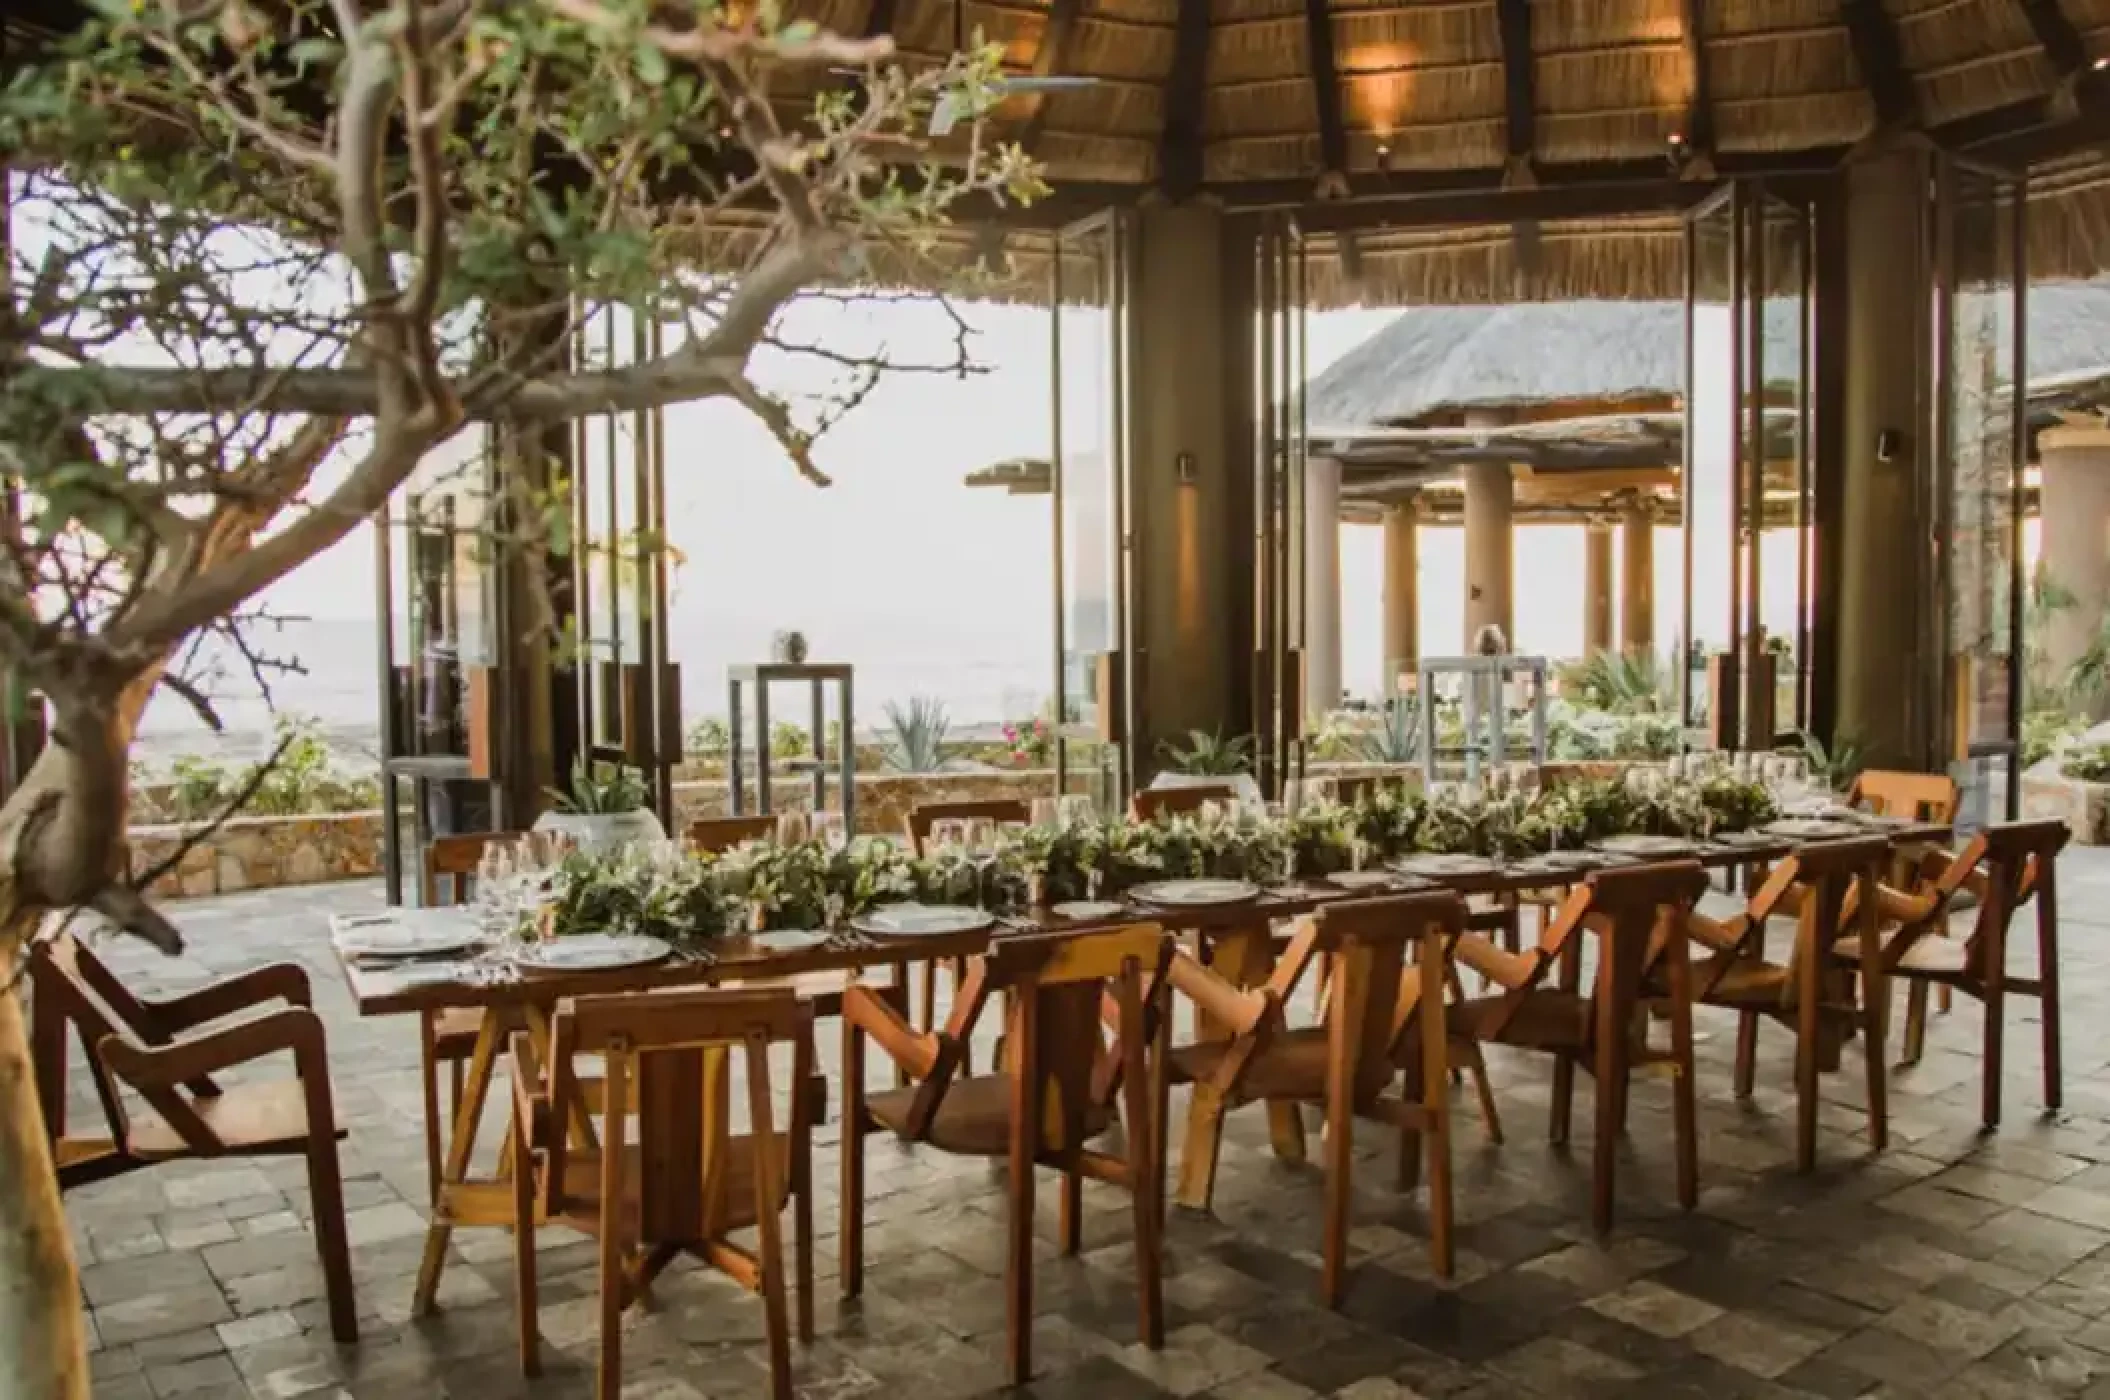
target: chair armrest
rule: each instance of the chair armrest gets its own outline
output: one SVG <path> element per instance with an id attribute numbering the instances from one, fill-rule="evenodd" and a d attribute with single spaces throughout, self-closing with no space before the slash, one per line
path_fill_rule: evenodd
<path id="1" fill-rule="evenodd" d="M 1235 987 L 1183 948 L 1176 950 L 1166 973 L 1175 991 L 1195 1004 L 1198 1010 L 1224 1024 L 1235 1035 L 1251 1034 L 1267 1020 L 1273 1000 L 1266 990 L 1242 990 Z"/>
<path id="2" fill-rule="evenodd" d="M 1506 952 L 1484 938 L 1470 933 L 1458 938 L 1453 955 L 1455 961 L 1481 974 L 1507 989 L 1514 990 L 1528 982 L 1537 965 L 1537 959 Z"/>
<path id="3" fill-rule="evenodd" d="M 256 968 L 194 991 L 164 999 L 143 1001 L 151 1015 L 173 1032 L 187 1030 L 274 999 L 282 1000 L 294 1007 L 307 1008 L 313 1004 L 307 971 L 295 963 L 278 963 Z"/>
<path id="4" fill-rule="evenodd" d="M 96 1048 L 106 1064 L 120 1077 L 142 1088 L 169 1087 L 278 1052 L 292 1051 L 302 1079 L 316 1072 L 326 1073 L 325 1036 L 321 1020 L 311 1009 L 286 1008 L 162 1046 L 141 1046 L 116 1035 L 103 1037 Z"/>
<path id="5" fill-rule="evenodd" d="M 1726 921 L 1714 919 L 1696 911 L 1689 914 L 1687 920 L 1687 933 L 1692 940 L 1718 952 L 1728 952 L 1739 946 L 1751 927 L 1748 915 L 1737 915 Z"/>

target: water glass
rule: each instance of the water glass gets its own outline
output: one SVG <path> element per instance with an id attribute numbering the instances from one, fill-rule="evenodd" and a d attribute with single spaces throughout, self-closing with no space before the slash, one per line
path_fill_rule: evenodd
<path id="1" fill-rule="evenodd" d="M 811 830 L 813 836 L 830 855 L 841 851 L 848 845 L 848 832 L 841 811 L 817 811 L 811 817 Z"/>
<path id="2" fill-rule="evenodd" d="M 801 844 L 808 839 L 810 828 L 808 817 L 804 812 L 794 810 L 782 813 L 777 819 L 776 838 L 779 845 L 790 846 Z"/>
<path id="3" fill-rule="evenodd" d="M 1093 824 L 1098 818 L 1097 804 L 1091 796 L 1086 794 L 1068 794 L 1059 799 L 1059 821 L 1064 828 Z"/>
<path id="4" fill-rule="evenodd" d="M 1032 827 L 1047 828 L 1056 826 L 1061 819 L 1061 805 L 1057 799 L 1050 797 L 1032 799 L 1030 820 Z"/>
<path id="5" fill-rule="evenodd" d="M 966 847 L 968 836 L 967 822 L 956 818 L 945 818 L 932 822 L 926 842 L 926 855 L 935 856 L 961 851 Z"/>

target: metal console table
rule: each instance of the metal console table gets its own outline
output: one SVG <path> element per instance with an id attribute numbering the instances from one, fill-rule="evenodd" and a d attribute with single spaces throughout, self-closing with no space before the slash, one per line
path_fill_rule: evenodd
<path id="1" fill-rule="evenodd" d="M 769 662 L 729 668 L 729 731 L 731 812 L 743 816 L 747 810 L 742 724 L 744 686 L 754 691 L 755 720 L 754 753 L 756 771 L 754 812 L 772 813 L 770 692 L 773 684 L 803 684 L 810 687 L 811 756 L 797 764 L 812 777 L 812 811 L 825 811 L 829 758 L 826 731 L 826 686 L 835 684 L 841 751 L 837 758 L 844 830 L 855 833 L 855 741 L 853 715 L 853 668 L 849 664 Z"/>
<path id="2" fill-rule="evenodd" d="M 1510 680 L 1528 678 L 1531 685 L 1531 760 L 1542 767 L 1547 757 L 1548 662 L 1545 657 L 1514 655 L 1475 656 L 1421 659 L 1417 665 L 1424 782 L 1433 783 L 1437 778 L 1436 680 L 1455 675 L 1463 679 L 1464 765 L 1468 784 L 1479 780 L 1483 751 L 1488 766 L 1499 769 L 1507 760 L 1507 708 L 1505 690 Z"/>

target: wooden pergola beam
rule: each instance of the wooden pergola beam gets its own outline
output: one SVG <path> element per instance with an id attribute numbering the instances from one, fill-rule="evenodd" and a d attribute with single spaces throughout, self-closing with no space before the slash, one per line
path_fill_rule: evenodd
<path id="1" fill-rule="evenodd" d="M 2021 0 L 2031 29 L 2052 67 L 2061 79 L 2069 79 L 2089 68 L 2089 58 L 2083 37 L 2071 19 L 2067 17 L 2056 0 Z"/>
<path id="2" fill-rule="evenodd" d="M 1704 0 L 1683 0 L 1681 20 L 1681 45 L 1689 75 L 1690 87 L 1681 136 L 1689 153 L 1695 158 L 1712 162 L 1715 146 L 1714 114 L 1704 38 Z"/>
<path id="3" fill-rule="evenodd" d="M 1039 79 L 1052 76 L 1066 69 L 1082 0 L 1052 0 L 1046 22 L 1034 55 L 1031 75 Z M 1029 154 L 1037 150 L 1046 122 L 1048 92 L 1034 90 L 1022 98 L 1028 109 L 1019 143 Z"/>
<path id="4" fill-rule="evenodd" d="M 1497 0 L 1497 15 L 1502 53 L 1505 102 L 1505 149 L 1511 165 L 1531 160 L 1536 144 L 1535 77 L 1529 0 Z"/>
<path id="5" fill-rule="evenodd" d="M 1185 200 L 1201 190 L 1204 168 L 1207 57 L 1209 42 L 1210 0 L 1179 0 L 1174 58 L 1165 94 L 1165 117 L 1159 152 L 1159 185 L 1174 200 Z"/>
<path id="6" fill-rule="evenodd" d="M 1322 165 L 1325 173 L 1343 175 L 1347 172 L 1348 156 L 1332 21 L 1328 0 L 1305 0 L 1305 9 L 1310 76 L 1319 128 Z"/>
<path id="7" fill-rule="evenodd" d="M 1841 15 L 1849 34 L 1853 53 L 1876 111 L 1879 128 L 1896 129 L 1918 124 L 1919 106 L 1912 80 L 1906 68 L 1896 30 L 1881 0 L 1841 0 Z"/>

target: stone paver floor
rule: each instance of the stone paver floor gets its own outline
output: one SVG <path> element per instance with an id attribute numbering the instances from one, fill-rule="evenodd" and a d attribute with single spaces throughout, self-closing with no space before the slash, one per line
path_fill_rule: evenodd
<path id="1" fill-rule="evenodd" d="M 1868 1155 L 1858 1047 L 1824 1084 L 1819 1172 L 1793 1173 L 1788 1036 L 1768 1033 L 1757 1099 L 1742 1105 L 1729 1094 L 1730 1021 L 1701 1013 L 1701 1208 L 1681 1214 L 1672 1195 L 1668 1096 L 1659 1083 L 1639 1084 L 1620 1169 L 1619 1228 L 1602 1241 L 1587 1229 L 1589 1082 L 1570 1151 L 1545 1142 L 1546 1064 L 1523 1056 L 1494 1060 L 1509 1143 L 1486 1147 L 1469 1104 L 1458 1120 L 1459 1269 L 1453 1285 L 1432 1280 L 1418 1200 L 1393 1194 L 1390 1143 L 1361 1143 L 1351 1290 L 1338 1314 L 1316 1305 L 1319 1174 L 1273 1160 L 1257 1109 L 1233 1117 L 1213 1216 L 1174 1210 L 1167 1261 L 1168 1347 L 1155 1355 L 1136 1345 L 1125 1199 L 1092 1187 L 1081 1258 L 1055 1254 L 1052 1192 L 1043 1192 L 1034 1396 L 1047 1400 L 1446 1396 L 2110 1396 L 2110 855 L 2075 851 L 2063 865 L 2067 1089 L 2064 1115 L 2042 1119 L 2035 1003 L 2010 1004 L 2006 1126 L 1989 1138 L 1978 1133 L 1980 1011 L 1970 1002 L 1935 1020 L 1925 1062 L 1894 1079 L 1892 1149 Z M 426 1196 L 412 1025 L 356 1017 L 326 945 L 326 915 L 379 904 L 378 885 L 358 884 L 227 897 L 172 906 L 192 945 L 181 962 L 122 945 L 107 954 L 140 990 L 166 993 L 270 959 L 306 964 L 329 1027 L 363 1341 L 341 1349 L 328 1336 L 299 1160 L 172 1164 L 74 1192 L 67 1200 L 94 1332 L 98 1397 L 473 1397 L 589 1395 L 597 1326 L 592 1244 L 557 1230 L 540 1240 L 546 1375 L 530 1384 L 515 1369 L 509 1237 L 498 1231 L 458 1231 L 437 1318 L 408 1319 Z M 802 1395 L 947 1400 L 1003 1391 L 1002 1182 L 996 1169 L 875 1139 L 869 1147 L 868 1290 L 856 1306 L 835 1301 L 836 1136 L 831 1120 L 816 1152 L 820 1337 L 797 1357 Z M 678 1265 L 626 1329 L 626 1396 L 729 1397 L 762 1394 L 761 1307 L 714 1274 Z M 836 1022 L 823 1022 L 824 1061 L 835 1063 Z M 75 1114 L 95 1114 L 79 1083 Z"/>

